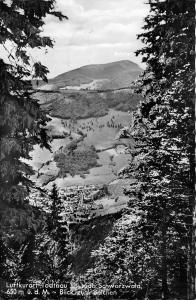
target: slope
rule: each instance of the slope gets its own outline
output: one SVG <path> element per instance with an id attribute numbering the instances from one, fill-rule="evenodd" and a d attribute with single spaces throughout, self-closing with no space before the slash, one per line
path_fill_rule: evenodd
<path id="1" fill-rule="evenodd" d="M 128 60 L 119 61 L 105 64 L 96 64 L 84 66 L 80 68 L 67 72 L 61 74 L 52 79 L 50 79 L 47 85 L 40 82 L 41 89 L 48 89 L 46 90 L 55 89 L 76 89 L 76 87 L 83 89 L 99 89 L 103 90 L 108 89 L 114 89 L 123 88 L 131 85 L 132 81 L 133 81 L 141 74 L 142 70 L 138 65 Z"/>

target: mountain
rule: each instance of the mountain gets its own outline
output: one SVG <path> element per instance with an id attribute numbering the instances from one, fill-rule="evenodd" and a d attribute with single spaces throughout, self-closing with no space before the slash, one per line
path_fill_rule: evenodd
<path id="1" fill-rule="evenodd" d="M 135 94 L 133 88 L 132 83 L 141 74 L 142 70 L 136 63 L 126 60 L 103 64 L 97 64 L 89 65 L 61 74 L 54 78 L 49 80 L 48 84 L 40 83 L 38 87 L 39 91 L 35 95 L 44 110 L 52 116 L 55 117 L 68 119 L 70 118 L 83 119 L 93 117 L 100 117 L 106 115 L 110 109 L 113 109 L 126 112 L 135 109 L 141 99 L 141 95 Z"/>
<path id="2" fill-rule="evenodd" d="M 48 84 L 41 84 L 40 88 L 43 90 L 57 90 L 61 89 L 88 90 L 98 90 L 117 89 L 126 87 L 130 86 L 133 81 L 141 74 L 142 70 L 137 64 L 132 62 L 128 60 L 119 61 L 105 64 L 96 64 L 84 66 L 80 68 L 60 74 L 54 78 L 49 80 Z"/>

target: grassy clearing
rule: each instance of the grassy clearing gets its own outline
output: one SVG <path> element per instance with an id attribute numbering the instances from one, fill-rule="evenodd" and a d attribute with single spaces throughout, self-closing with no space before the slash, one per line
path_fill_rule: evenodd
<path id="1" fill-rule="evenodd" d="M 111 109 L 104 117 L 73 120 L 60 119 L 52 117 L 52 119 L 48 125 L 53 127 L 60 132 L 68 132 L 69 136 L 63 139 L 56 139 L 51 143 L 53 154 L 37 146 L 32 153 L 33 160 L 31 162 L 37 170 L 37 163 L 40 162 L 39 166 L 54 159 L 58 170 L 60 169 L 60 177 L 55 179 L 59 186 L 81 185 L 90 184 L 101 184 L 108 183 L 115 179 L 118 171 L 126 165 L 130 155 L 118 151 L 120 147 L 124 149 L 128 143 L 131 143 L 130 139 L 123 141 L 114 140 L 120 127 L 129 126 L 132 121 L 132 117 L 126 112 L 116 111 Z M 48 171 L 42 168 L 40 171 L 41 176 L 37 180 L 43 183 L 48 180 Z M 117 146 L 115 149 L 115 145 L 122 142 L 125 146 Z M 97 149 L 102 152 L 96 153 Z M 74 150 L 72 154 L 70 148 Z M 95 148 L 91 147 L 92 144 Z M 51 170 L 52 175 L 53 170 Z"/>

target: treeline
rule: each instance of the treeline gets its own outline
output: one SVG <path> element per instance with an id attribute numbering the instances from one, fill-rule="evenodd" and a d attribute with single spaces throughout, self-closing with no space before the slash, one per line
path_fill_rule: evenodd
<path id="1" fill-rule="evenodd" d="M 47 100 L 45 100 L 45 93 L 39 93 L 39 99 L 41 100 L 42 106 L 41 106 L 44 111 L 49 112 L 51 116 L 60 118 L 69 119 L 73 116 L 77 119 L 84 119 L 94 117 L 101 117 L 107 114 L 109 109 L 113 109 L 126 112 L 135 110 L 142 99 L 141 94 L 137 94 L 130 90 L 120 90 L 116 91 L 110 91 L 99 93 L 78 92 L 73 92 L 68 94 L 60 93 L 60 94 L 55 92 L 50 95 L 47 94 Z"/>

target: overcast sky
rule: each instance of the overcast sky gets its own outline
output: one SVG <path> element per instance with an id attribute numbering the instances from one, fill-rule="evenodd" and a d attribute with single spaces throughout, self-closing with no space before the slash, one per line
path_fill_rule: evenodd
<path id="1" fill-rule="evenodd" d="M 70 18 L 69 20 L 59 21 L 53 17 L 48 17 L 44 29 L 45 34 L 50 36 L 56 40 L 54 48 L 49 50 L 47 54 L 39 52 L 36 58 L 40 60 L 49 68 L 51 77 L 72 69 L 89 64 L 104 63 L 121 60 L 128 59 L 140 64 L 142 59 L 135 56 L 134 51 L 142 46 L 141 42 L 137 40 L 136 36 L 141 30 L 144 18 L 148 13 L 148 5 L 144 4 L 144 0 L 57 0 L 57 8 Z"/>
<path id="2" fill-rule="evenodd" d="M 55 44 L 53 49 L 49 49 L 48 53 L 36 50 L 31 53 L 35 61 L 38 60 L 48 67 L 50 71 L 48 78 L 51 78 L 62 73 L 85 65 L 105 63 L 121 60 L 130 60 L 137 63 L 141 66 L 141 57 L 136 57 L 134 52 L 142 47 L 142 43 L 137 39 L 136 35 L 142 31 L 144 17 L 148 14 L 149 6 L 144 4 L 145 0 L 56 0 L 56 1 L 57 10 L 68 16 L 69 20 L 65 20 L 61 22 L 55 17 L 50 16 L 45 19 L 46 23 L 43 34 L 49 36 L 55 40 Z M 1 47 L 1 57 L 6 60 L 7 54 Z"/>

